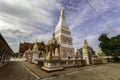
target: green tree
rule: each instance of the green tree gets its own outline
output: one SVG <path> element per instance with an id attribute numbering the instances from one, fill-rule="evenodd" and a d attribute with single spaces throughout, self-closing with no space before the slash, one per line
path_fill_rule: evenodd
<path id="1" fill-rule="evenodd" d="M 92 55 L 95 55 L 95 52 L 92 47 L 89 47 L 91 51 Z"/>
<path id="2" fill-rule="evenodd" d="M 100 43 L 99 48 L 100 46 L 102 50 L 106 55 L 119 56 L 120 56 L 120 35 L 113 37 L 110 38 L 106 35 L 108 34 L 102 34 L 99 38 Z"/>

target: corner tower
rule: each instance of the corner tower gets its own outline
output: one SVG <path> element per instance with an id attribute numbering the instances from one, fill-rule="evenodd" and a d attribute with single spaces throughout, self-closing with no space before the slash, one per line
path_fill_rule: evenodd
<path id="1" fill-rule="evenodd" d="M 73 57 L 74 51 L 73 45 L 73 41 L 70 30 L 69 29 L 69 28 L 65 19 L 64 12 L 64 10 L 65 9 L 61 8 L 60 13 L 59 21 L 55 29 L 55 37 L 60 45 L 60 57 L 63 59 L 67 58 L 68 56 Z"/>

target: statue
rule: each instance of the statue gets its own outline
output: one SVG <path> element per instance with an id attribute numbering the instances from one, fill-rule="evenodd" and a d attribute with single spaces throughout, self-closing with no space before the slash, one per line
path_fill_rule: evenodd
<path id="1" fill-rule="evenodd" d="M 54 37 L 56 35 L 53 33 L 53 38 L 51 40 L 50 39 L 46 47 L 46 54 L 47 54 L 46 59 L 51 60 L 51 59 L 57 58 L 60 59 L 60 45 L 57 42 L 56 38 Z M 48 54 L 47 53 L 48 53 Z"/>
<path id="2" fill-rule="evenodd" d="M 43 59 L 44 64 L 45 65 L 41 68 L 49 72 L 51 71 L 62 70 L 63 70 L 63 67 L 61 66 L 60 59 L 61 61 L 60 56 L 60 46 L 57 41 L 55 37 L 55 35 L 53 32 L 53 38 L 50 40 L 49 41 L 46 47 L 46 56 L 44 60 Z"/>

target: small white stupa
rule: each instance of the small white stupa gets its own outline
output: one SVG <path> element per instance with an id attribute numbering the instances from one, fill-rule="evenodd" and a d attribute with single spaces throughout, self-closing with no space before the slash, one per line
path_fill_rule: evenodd
<path id="1" fill-rule="evenodd" d="M 39 57 L 40 50 L 39 52 L 37 41 L 36 41 L 33 48 L 31 52 L 32 54 L 32 58 L 31 63 L 37 63 L 36 59 L 40 58 Z"/>
<path id="2" fill-rule="evenodd" d="M 83 56 L 83 60 L 85 60 L 86 61 L 86 65 L 92 65 L 92 56 L 90 47 L 88 45 L 87 40 L 84 40 L 84 45 L 82 49 Z"/>

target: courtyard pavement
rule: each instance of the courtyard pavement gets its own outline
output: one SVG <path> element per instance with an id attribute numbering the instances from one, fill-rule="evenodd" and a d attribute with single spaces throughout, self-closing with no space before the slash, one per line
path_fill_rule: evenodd
<path id="1" fill-rule="evenodd" d="M 29 62 L 24 62 L 25 65 L 38 75 L 41 79 L 42 80 L 120 80 L 120 65 L 119 63 L 113 64 L 115 63 L 107 64 L 97 65 L 89 66 L 81 67 L 65 68 L 65 70 L 61 71 L 54 72 L 48 73 L 40 69 L 41 68 L 37 65 L 28 63 Z"/>
<path id="2" fill-rule="evenodd" d="M 113 63 L 109 64 L 95 65 L 91 66 L 79 67 L 65 68 L 65 70 L 61 71 L 59 71 L 48 73 L 42 70 L 41 70 L 39 66 L 35 64 L 31 64 L 27 62 L 11 61 L 13 62 L 11 62 L 7 64 L 2 67 L 0 67 L 0 80 L 120 80 L 120 63 L 115 63 L 117 64 Z"/>
<path id="3" fill-rule="evenodd" d="M 78 71 L 85 70 L 83 69 L 91 68 L 99 66 L 100 65 L 93 66 L 89 66 L 79 67 L 75 67 L 65 68 L 65 69 L 61 71 L 49 72 L 49 73 L 41 69 L 41 67 L 36 64 L 32 64 L 28 62 L 23 62 L 24 65 L 37 75 L 42 79 L 44 78 L 48 78 L 60 75 L 64 75 L 64 74 L 73 72 Z"/>
<path id="4" fill-rule="evenodd" d="M 64 74 L 66 75 L 58 76 L 50 78 L 42 79 L 45 80 L 120 80 L 120 64 L 106 64 L 108 65 L 104 65 L 93 68 L 89 68 L 81 71 L 78 71 L 70 73 Z"/>
<path id="5" fill-rule="evenodd" d="M 36 80 L 40 79 L 38 78 L 34 75 L 28 70 L 27 71 L 27 67 L 26 69 L 25 66 L 20 62 L 13 61 L 1 67 L 0 68 L 0 80 Z"/>

